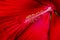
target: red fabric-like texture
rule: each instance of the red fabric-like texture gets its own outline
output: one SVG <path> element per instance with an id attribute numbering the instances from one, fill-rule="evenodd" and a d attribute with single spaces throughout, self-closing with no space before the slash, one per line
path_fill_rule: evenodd
<path id="1" fill-rule="evenodd" d="M 60 16 L 55 15 L 57 14 L 52 13 L 52 18 L 50 18 L 51 14 L 50 16 L 50 12 L 48 12 L 40 16 L 40 18 L 38 20 L 31 24 L 27 23 L 25 23 L 27 24 L 23 23 L 26 17 L 31 14 L 35 14 L 37 12 L 45 9 L 49 6 L 53 7 L 52 8 L 53 10 L 55 6 L 56 8 L 56 10 L 59 14 L 60 8 L 60 1 L 58 0 L 54 0 L 50 2 L 49 0 L 48 1 L 46 0 L 41 0 L 43 1 L 39 0 L 39 2 L 37 0 L 33 1 L 35 0 L 0 0 L 0 40 L 50 40 L 48 39 L 53 40 L 60 40 Z M 42 3 L 39 3 L 40 1 Z M 53 11 L 54 13 L 54 10 Z"/>
<path id="2" fill-rule="evenodd" d="M 0 34 L 1 34 L 0 37 L 1 40 L 13 40 L 16 39 L 17 40 L 18 39 L 18 40 L 37 40 L 38 39 L 38 40 L 48 40 L 48 29 L 49 29 L 49 14 L 44 14 L 43 16 L 41 16 L 41 18 L 39 19 L 39 21 L 36 22 L 36 23 L 34 23 L 29 26 L 29 28 L 27 30 L 25 30 L 25 32 L 22 33 L 22 34 L 20 34 L 23 29 L 22 29 L 22 27 L 25 28 L 26 26 L 22 26 L 26 24 L 20 24 L 16 22 L 17 20 L 16 21 L 14 20 L 15 22 L 12 21 L 12 23 L 11 22 L 7 22 L 4 24 L 0 26 L 1 27 L 1 30 L 0 30 L 1 31 Z M 5 26 L 7 26 L 5 27 Z M 19 36 L 19 35 L 21 35 Z M 48 17 L 48 18 L 47 17 Z M 28 24 L 27 24 L 28 25 Z M 44 25 L 43 25 L 44 24 Z M 5 25 L 5 26 L 4 26 Z M 1 26 L 2 26 L 2 27 Z M 20 30 L 21 30 L 21 31 Z M 43 39 L 44 38 L 44 39 Z"/>
<path id="3" fill-rule="evenodd" d="M 60 0 L 52 0 L 52 2 L 55 6 L 56 7 L 56 11 L 60 14 Z"/>
<path id="4" fill-rule="evenodd" d="M 60 36 L 59 38 L 60 34 L 60 17 L 54 14 L 53 14 L 51 23 L 50 32 L 50 40 L 60 40 Z"/>

